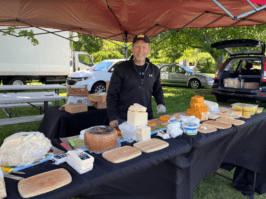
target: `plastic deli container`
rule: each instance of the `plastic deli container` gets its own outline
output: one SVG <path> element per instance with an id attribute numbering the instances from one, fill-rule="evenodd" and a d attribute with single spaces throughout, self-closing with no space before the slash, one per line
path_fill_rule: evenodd
<path id="1" fill-rule="evenodd" d="M 230 105 L 232 105 L 232 108 L 233 110 L 242 111 L 243 109 L 244 104 L 240 103 L 235 103 Z"/>
<path id="2" fill-rule="evenodd" d="M 183 126 L 184 133 L 188 134 L 189 135 L 196 135 L 198 130 L 199 124 L 193 123 L 184 123 Z"/>
<path id="3" fill-rule="evenodd" d="M 261 113 L 263 111 L 263 107 L 257 107 L 257 110 L 254 112 L 257 114 Z"/>
<path id="4" fill-rule="evenodd" d="M 247 112 L 251 112 L 255 114 L 255 110 L 256 112 L 257 108 L 259 105 L 247 104 L 244 104 L 243 107 L 243 111 Z"/>
<path id="5" fill-rule="evenodd" d="M 250 117 L 252 114 L 252 112 L 248 112 L 244 111 L 242 113 L 242 117 L 245 118 L 250 118 Z"/>

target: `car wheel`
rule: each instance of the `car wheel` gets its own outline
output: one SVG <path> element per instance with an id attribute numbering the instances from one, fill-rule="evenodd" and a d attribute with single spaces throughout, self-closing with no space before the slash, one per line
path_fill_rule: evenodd
<path id="1" fill-rule="evenodd" d="M 227 102 L 228 100 L 229 99 L 225 96 L 215 95 L 217 102 Z"/>
<path id="2" fill-rule="evenodd" d="M 199 80 L 195 79 L 193 79 L 189 81 L 189 87 L 193 89 L 198 89 L 200 86 L 200 84 Z"/>
<path id="3" fill-rule="evenodd" d="M 26 85 L 26 80 L 25 79 L 16 77 L 17 78 L 12 78 L 8 83 L 8 85 Z"/>
<path id="4" fill-rule="evenodd" d="M 91 93 L 106 92 L 106 84 L 102 82 L 100 82 L 96 83 L 93 87 L 92 86 Z"/>

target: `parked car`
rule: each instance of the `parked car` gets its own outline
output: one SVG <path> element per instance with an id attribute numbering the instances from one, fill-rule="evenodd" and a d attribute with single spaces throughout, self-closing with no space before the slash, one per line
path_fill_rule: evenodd
<path id="1" fill-rule="evenodd" d="M 265 47 L 265 43 L 261 41 L 250 39 L 240 39 L 236 40 L 228 40 L 215 43 L 211 45 L 212 48 L 221 49 L 225 49 L 230 56 L 221 66 L 218 70 L 215 75 L 215 80 L 212 88 L 212 92 L 216 97 L 217 101 L 222 102 L 226 102 L 229 98 L 246 99 L 252 99 L 260 101 L 266 101 L 266 70 Z"/>
<path id="2" fill-rule="evenodd" d="M 87 88 L 90 93 L 105 92 L 106 92 L 106 81 L 110 81 L 112 74 L 113 71 L 116 66 L 122 62 L 126 60 L 124 59 L 108 59 L 110 60 L 105 60 L 97 64 L 90 69 L 88 70 L 84 70 L 73 73 L 68 76 L 66 83 L 67 88 Z"/>
<path id="3" fill-rule="evenodd" d="M 214 78 L 208 75 L 197 73 L 186 67 L 186 66 L 174 64 L 159 64 L 158 67 L 160 68 L 161 76 L 161 84 L 164 85 L 184 85 L 194 89 L 196 89 L 202 86 L 203 87 L 212 87 L 214 80 Z"/>

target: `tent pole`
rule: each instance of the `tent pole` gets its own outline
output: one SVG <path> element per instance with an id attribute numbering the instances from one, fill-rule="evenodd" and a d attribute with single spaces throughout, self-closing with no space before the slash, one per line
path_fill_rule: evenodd
<path id="1" fill-rule="evenodd" d="M 129 32 L 125 31 L 125 51 L 126 61 L 128 58 L 128 49 L 127 45 L 128 33 Z"/>

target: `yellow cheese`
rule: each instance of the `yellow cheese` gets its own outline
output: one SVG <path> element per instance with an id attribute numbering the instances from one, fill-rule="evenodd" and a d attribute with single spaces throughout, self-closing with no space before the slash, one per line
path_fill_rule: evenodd
<path id="1" fill-rule="evenodd" d="M 137 132 L 136 137 L 138 141 L 142 141 L 146 140 L 151 139 L 151 128 L 148 126 L 137 126 L 137 130 L 138 134 Z"/>
<path id="2" fill-rule="evenodd" d="M 147 125 L 148 117 L 148 113 L 146 112 L 137 112 L 129 110 L 128 109 L 127 116 L 127 123 L 130 124 L 137 126 Z"/>

